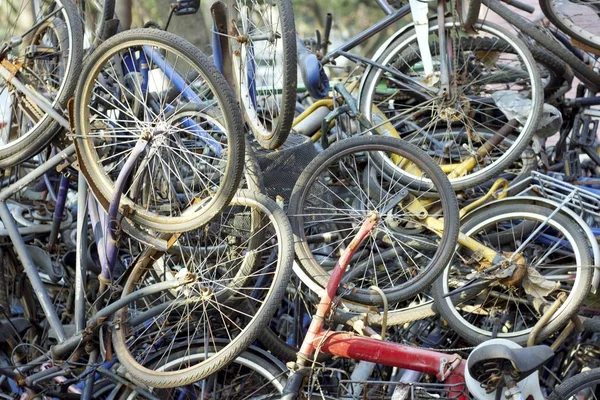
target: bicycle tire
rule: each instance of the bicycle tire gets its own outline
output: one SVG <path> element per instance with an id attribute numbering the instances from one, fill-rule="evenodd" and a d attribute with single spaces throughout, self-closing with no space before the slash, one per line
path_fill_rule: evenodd
<path id="1" fill-rule="evenodd" d="M 124 141 L 129 150 L 133 147 L 131 141 L 142 134 L 143 129 L 153 130 L 160 124 L 165 125 L 164 132 L 168 132 L 171 123 L 183 127 L 177 135 L 163 136 L 164 140 L 173 140 L 182 135 L 174 145 L 169 142 L 157 146 L 153 153 L 146 151 L 148 171 L 138 166 L 136 174 L 162 174 L 164 182 L 169 182 L 162 200 L 150 192 L 146 206 L 139 204 L 144 199 L 131 199 L 126 192 L 122 195 L 119 211 L 137 224 L 161 232 L 184 232 L 199 227 L 208 221 L 227 205 L 235 193 L 243 174 L 245 151 L 242 119 L 233 93 L 210 59 L 189 42 L 173 34 L 155 29 L 135 29 L 116 35 L 103 43 L 88 59 L 77 87 L 75 101 L 75 123 L 78 134 L 75 141 L 81 170 L 97 200 L 107 210 L 113 198 L 115 177 L 108 173 L 114 169 L 114 155 L 104 156 L 105 152 L 113 150 Z M 189 102 L 171 104 L 180 100 L 181 95 L 170 101 L 164 100 L 164 107 L 174 109 L 169 114 L 163 110 L 158 113 L 154 122 L 146 120 L 145 114 L 138 118 L 139 108 L 151 107 L 134 95 L 130 105 L 128 97 L 118 98 L 107 89 L 108 84 L 96 85 L 96 81 L 104 72 L 104 68 L 115 68 L 111 62 L 112 57 L 127 57 L 136 46 L 149 46 L 170 52 L 171 57 L 177 56 L 178 65 L 188 62 L 190 69 L 197 73 L 191 82 L 185 84 L 185 89 L 192 90 L 198 101 L 215 102 L 210 107 Z M 173 116 L 185 111 L 188 119 L 196 115 L 203 121 L 193 121 L 195 127 L 202 123 L 210 123 L 210 133 L 215 131 L 224 138 L 226 147 L 219 157 L 198 153 L 197 147 L 204 146 L 205 150 L 218 141 L 209 135 L 203 139 L 195 133 L 190 142 L 186 128 Z M 172 187 L 171 170 L 183 186 L 183 207 L 190 210 L 192 198 L 205 197 L 200 207 L 185 215 L 173 208 L 178 202 L 163 200 L 168 195 L 170 199 L 177 198 L 176 188 Z M 201 187 L 195 188 L 183 182 L 183 174 L 200 175 L 196 168 L 209 168 L 210 179 L 204 174 L 202 178 L 208 182 Z M 127 80 L 115 76 L 115 81 L 121 91 L 127 93 Z M 106 104 L 120 114 L 115 115 L 97 110 L 98 105 Z M 163 162 L 161 151 L 169 152 L 166 163 L 167 167 L 161 166 Z M 105 121 L 99 129 L 93 126 L 91 120 Z M 96 94 L 96 89 L 109 98 L 106 103 Z M 116 156 L 122 157 L 118 163 L 124 162 L 127 153 L 122 152 Z M 161 189 L 153 184 L 151 175 L 149 184 L 158 193 Z M 219 113 L 219 120 L 215 121 L 213 117 L 216 108 Z M 140 85 L 133 82 L 134 91 L 141 90 Z M 162 167 L 150 170 L 150 162 Z M 191 83 L 201 84 L 203 89 L 194 87 Z M 152 99 L 146 91 L 146 99 L 149 104 Z M 136 180 L 140 175 L 132 174 L 130 179 Z M 118 118 L 130 118 L 129 124 Z M 135 76 L 142 75 L 135 72 L 126 74 Z M 153 127 L 142 128 L 149 122 Z M 156 211 L 152 209 L 152 195 Z M 203 113 L 197 113 L 196 108 L 201 108 Z M 116 56 L 127 50 L 128 54 Z M 128 207 L 133 213 L 124 212 Z M 135 190 L 131 184 L 129 190 Z M 161 168 L 168 168 L 161 173 Z"/>
<path id="2" fill-rule="evenodd" d="M 576 313 L 590 289 L 593 272 L 588 266 L 592 265 L 587 239 L 581 229 L 569 218 L 561 214 L 557 214 L 548 222 L 549 226 L 563 234 L 564 238 L 558 240 L 567 240 L 569 244 L 577 249 L 575 260 L 578 260 L 577 277 L 567 298 L 553 318 L 542 328 L 537 337 L 538 341 L 550 336 L 567 323 L 574 313 Z M 471 213 L 462 223 L 461 230 L 467 236 L 476 235 L 484 226 L 499 225 L 504 220 L 505 225 L 511 223 L 515 220 L 543 221 L 553 212 L 547 208 L 535 205 L 522 205 L 497 203 L 479 212 Z M 466 320 L 473 316 L 467 311 L 466 317 L 460 316 L 450 296 L 445 296 L 448 292 L 447 283 L 449 279 L 449 265 L 432 286 L 432 295 L 435 300 L 436 308 L 442 317 L 459 335 L 472 344 L 479 344 L 492 337 L 491 327 L 488 322 L 485 330 L 479 326 L 486 321 L 481 320 L 477 326 Z M 525 325 L 525 329 L 505 333 L 499 332 L 497 337 L 511 340 L 521 345 L 526 345 L 532 326 Z M 481 289 L 474 289 L 473 295 L 477 295 L 488 287 Z M 507 237 L 510 243 L 514 243 L 517 239 L 513 236 Z M 490 238 L 486 240 L 495 245 L 496 239 Z M 481 237 L 486 238 L 488 233 L 482 230 Z M 532 242 L 531 246 L 537 246 L 539 242 Z M 497 240 L 500 247 L 500 233 Z M 516 319 L 512 325 L 518 325 Z M 506 307 L 511 304 L 509 299 Z M 486 305 L 482 304 L 481 309 Z"/>
<path id="3" fill-rule="evenodd" d="M 461 190 L 473 187 L 498 175 L 499 171 L 506 169 L 517 159 L 528 145 L 541 115 L 543 103 L 543 91 L 535 60 L 528 48 L 521 40 L 507 30 L 497 25 L 480 21 L 474 25 L 479 35 L 487 34 L 494 35 L 496 42 L 499 38 L 510 49 L 503 52 L 513 52 L 519 55 L 530 81 L 532 97 L 531 114 L 509 148 L 496 159 L 488 163 L 483 168 L 457 178 L 449 179 L 454 190 Z M 404 55 L 419 57 L 410 47 L 416 38 L 414 29 L 391 42 L 387 49 L 376 61 L 381 64 L 388 66 L 399 63 L 398 69 L 404 66 Z M 359 105 L 361 110 L 369 119 L 373 119 L 375 100 L 377 96 L 378 85 L 383 78 L 384 71 L 374 67 L 369 72 L 366 78 L 361 84 Z M 484 45 L 491 50 L 496 48 L 492 42 L 493 38 L 484 38 L 460 37 L 461 47 L 464 39 L 466 46 Z M 414 112 L 409 108 L 405 109 L 399 108 L 399 114 L 392 114 L 392 118 L 405 114 L 411 116 L 420 112 L 413 106 Z M 447 30 L 453 29 L 455 24 L 451 22 L 447 24 Z M 423 140 L 418 135 L 413 134 L 414 140 Z M 437 32 L 437 27 L 431 26 L 431 32 Z M 463 82 L 462 86 L 466 88 L 467 84 Z M 484 111 L 480 116 L 488 115 Z M 440 130 L 444 127 L 440 121 Z M 481 124 L 475 122 L 478 129 Z M 382 104 L 387 101 L 384 96 Z M 436 117 L 441 121 L 442 117 Z M 451 124 L 452 120 L 446 123 Z M 473 47 L 473 51 L 478 49 Z"/>
<path id="4" fill-rule="evenodd" d="M 252 131 L 257 142 L 266 149 L 277 149 L 284 143 L 290 132 L 295 114 L 297 75 L 297 60 L 295 22 L 291 0 L 278 0 L 264 3 L 276 8 L 267 13 L 267 17 L 276 19 L 276 33 L 270 32 L 271 49 L 260 49 L 260 41 L 253 41 L 248 30 L 252 27 L 264 35 L 259 22 L 254 23 L 251 17 L 245 20 L 239 10 L 245 8 L 250 15 L 256 10 L 260 20 L 264 21 L 265 17 L 261 12 L 262 0 L 229 0 L 230 20 L 234 22 L 237 37 L 229 41 L 233 51 L 232 66 L 241 106 L 246 120 Z M 259 71 L 261 62 L 273 65 L 273 75 L 277 67 L 281 69 L 281 78 L 275 78 Z M 264 97 L 256 93 L 259 79 L 263 81 L 266 93 Z M 255 61 L 254 57 L 255 51 L 266 59 Z M 261 119 L 259 108 L 263 108 L 263 112 L 271 114 Z M 279 37 L 281 49 L 277 50 Z M 271 109 L 269 103 L 272 103 L 275 112 Z M 273 118 L 278 119 L 273 127 Z M 259 107 L 259 98 L 263 106 Z M 281 94 L 276 93 L 281 89 Z M 275 10 L 277 15 L 273 16 Z"/>
<path id="5" fill-rule="evenodd" d="M 245 156 L 244 179 L 241 188 L 260 193 L 265 194 L 264 176 L 255 153 L 250 144 L 246 140 L 245 151 Z"/>
<path id="6" fill-rule="evenodd" d="M 483 4 L 490 8 L 490 9 L 524 33 L 529 36 L 545 48 L 551 53 L 563 60 L 571 67 L 578 78 L 589 87 L 591 91 L 596 92 L 600 91 L 600 74 L 595 73 L 592 69 L 557 41 L 538 26 L 531 23 L 530 21 L 506 7 L 496 0 L 482 0 Z"/>
<path id="7" fill-rule="evenodd" d="M 65 109 L 67 102 L 73 95 L 77 81 L 80 75 L 83 56 L 83 37 L 82 28 L 79 22 L 78 12 L 74 4 L 69 0 L 57 0 L 52 3 L 58 5 L 60 17 L 50 18 L 38 27 L 38 32 L 49 24 L 55 24 L 55 33 L 59 43 L 68 45 L 66 66 L 64 70 L 64 75 L 58 88 L 53 88 L 55 95 L 51 102 L 54 109 L 60 111 Z M 0 145 L 0 169 L 5 169 L 18 164 L 32 157 L 41 151 L 62 129 L 56 121 L 48 114 L 44 112 L 36 106 L 35 108 L 42 116 L 24 135 L 5 144 Z M 1 121 L 12 124 L 12 118 L 17 115 L 10 115 L 10 121 Z M 25 9 L 26 5 L 22 4 L 20 8 Z M 19 125 L 16 130 L 22 130 Z M 17 33 L 13 31 L 13 36 Z M 26 43 L 22 43 L 25 48 Z M 6 107 L 6 102 L 2 107 Z"/>
<path id="8" fill-rule="evenodd" d="M 569 88 L 572 86 L 573 74 L 565 62 L 540 46 L 530 46 L 531 53 L 538 64 L 542 66 L 546 69 L 546 74 L 540 73 L 540 77 L 547 80 L 544 83 L 544 98 L 546 103 L 555 103 L 556 101 L 555 97 L 565 91 L 565 86 Z"/>
<path id="9" fill-rule="evenodd" d="M 546 69 L 546 73 L 539 72 L 541 78 L 547 80 L 544 82 L 544 99 L 548 99 L 557 93 L 567 80 L 569 85 L 572 78 L 569 74 L 566 63 L 546 50 L 538 46 L 527 45 L 537 65 L 543 65 Z M 511 49 L 506 47 L 505 43 L 495 41 L 488 37 L 482 38 L 477 37 L 473 38 L 466 37 L 461 39 L 461 48 L 472 50 L 477 50 L 485 52 L 490 51 L 501 51 L 509 53 Z M 415 61 L 414 59 L 419 54 L 414 53 L 406 55 L 409 56 L 404 60 L 409 64 Z M 430 44 L 430 50 L 434 51 L 439 45 L 436 41 Z"/>
<path id="10" fill-rule="evenodd" d="M 600 368 L 585 371 L 566 380 L 556 387 L 547 400 L 564 400 L 574 398 L 572 396 L 580 392 L 587 387 L 595 386 L 595 395 L 593 398 L 600 396 Z M 581 399 L 579 396 L 577 399 Z"/>
<path id="11" fill-rule="evenodd" d="M 556 0 L 540 0 L 539 2 L 541 10 L 550 21 L 563 32 L 579 42 L 594 49 L 596 52 L 600 51 L 600 36 L 596 33 L 590 33 L 585 28 L 590 25 L 584 25 L 581 20 L 580 22 L 572 20 L 568 16 L 560 12 Z M 596 8 L 596 19 L 597 21 L 600 10 L 598 8 L 598 4 L 590 3 L 588 9 L 589 13 L 583 13 L 584 10 L 577 11 L 577 15 L 586 15 L 594 12 L 593 8 Z M 585 2 L 578 5 L 586 6 Z M 595 24 L 597 27 L 598 21 Z"/>
<path id="12" fill-rule="evenodd" d="M 259 289 L 261 298 L 260 306 L 252 310 L 254 317 L 237 305 L 235 312 L 232 306 L 227 306 L 226 311 L 234 314 L 227 318 L 236 319 L 235 315 L 243 315 L 249 319 L 233 339 L 212 357 L 198 364 L 181 370 L 160 372 L 143 365 L 143 357 L 138 358 L 133 354 L 128 341 L 130 327 L 128 323 L 128 305 L 115 314 L 115 319 L 120 321 L 113 333 L 113 345 L 121 364 L 136 379 L 152 387 L 159 388 L 177 387 L 203 379 L 222 368 L 245 350 L 261 333 L 272 317 L 281 300 L 285 290 L 283 283 L 290 279 L 293 259 L 293 238 L 290 226 L 286 216 L 276 203 L 262 195 L 242 190 L 232 199 L 232 205 L 246 205 L 260 211 L 270 222 L 275 233 L 276 242 L 279 245 L 275 270 L 269 273 L 270 281 L 268 288 Z M 134 267 L 124 286 L 123 297 L 130 293 L 137 282 L 144 278 L 144 274 L 151 270 L 147 265 L 158 259 L 154 253 L 148 253 L 148 257 L 141 258 Z M 207 298 L 203 307 L 206 308 L 211 302 L 212 295 Z M 150 318 L 169 318 L 169 315 L 161 317 L 162 314 L 154 314 Z M 180 324 L 185 317 L 176 318 L 175 324 Z M 144 327 L 145 321 L 131 322 Z M 220 307 L 225 307 L 225 302 L 221 302 L 215 297 Z M 242 296 L 241 289 L 236 292 L 236 296 Z M 195 324 L 192 328 L 194 332 L 202 332 L 197 330 Z M 201 268 L 196 267 L 195 272 L 202 272 Z M 169 309 L 170 305 L 166 304 L 165 310 Z M 210 320 L 206 319 L 204 324 L 208 324 Z M 254 250 L 258 253 L 265 250 Z M 192 293 L 191 288 L 186 296 Z M 266 272 L 267 267 L 261 267 Z M 199 302 L 194 297 L 190 299 Z M 210 329 L 217 329 L 212 325 Z M 211 344 L 213 339 L 208 338 Z M 185 322 L 183 326 L 191 323 Z M 198 312 L 203 313 L 201 308 Z M 243 289 L 256 290 L 252 288 Z M 134 302 L 134 307 L 138 308 Z"/>
<path id="13" fill-rule="evenodd" d="M 280 366 L 275 364 L 257 351 L 250 348 L 236 357 L 226 368 L 236 367 L 249 369 L 264 379 L 266 384 L 272 385 L 276 394 L 281 394 L 282 390 L 285 385 L 285 376 L 287 371 L 283 370 Z M 159 360 L 156 366 L 163 366 L 169 364 L 177 363 L 177 356 L 185 360 L 185 362 L 195 362 L 201 359 L 205 353 L 205 349 L 202 345 L 196 344 L 192 344 L 193 349 L 192 356 L 186 355 L 184 351 L 172 355 L 165 360 Z M 119 394 L 115 398 L 121 400 L 131 400 L 139 398 L 135 391 L 126 387 L 121 389 Z M 165 400 L 174 399 L 171 395 L 173 390 L 159 390 L 157 394 L 161 399 Z M 211 393 L 211 399 L 231 399 L 231 396 L 221 397 L 215 393 Z M 257 393 L 244 385 L 243 386 L 245 393 L 257 394 Z M 218 370 L 215 374 L 223 373 L 224 370 Z M 259 393 L 260 397 L 271 394 Z M 245 394 L 238 391 L 237 396 Z M 193 388 L 188 387 L 186 388 L 193 392 Z M 234 381 L 239 377 L 232 377 Z M 240 397 L 240 399 L 247 399 L 247 397 Z M 210 390 L 210 384 L 206 390 Z M 235 386 L 229 390 L 235 390 Z M 150 392 L 155 392 L 151 388 Z"/>
<path id="14" fill-rule="evenodd" d="M 393 281 L 389 287 L 382 288 L 390 304 L 413 297 L 425 289 L 441 273 L 440 262 L 451 259 L 455 247 L 459 224 L 456 199 L 448 180 L 438 166 L 421 150 L 411 144 L 396 138 L 380 136 L 360 136 L 347 139 L 336 143 L 313 159 L 300 176 L 293 190 L 288 211 L 295 237 L 295 246 L 297 259 L 305 273 L 299 276 L 309 288 L 316 287 L 321 289 L 326 287 L 329 275 L 315 258 L 311 248 L 307 242 L 304 227 L 304 207 L 319 209 L 307 203 L 312 185 L 317 182 L 322 172 L 326 172 L 328 167 L 344 156 L 371 150 L 378 153 L 387 152 L 407 158 L 423 167 L 423 171 L 433 179 L 433 184 L 425 182 L 424 186 L 430 190 L 432 186 L 436 188 L 443 214 L 443 234 L 438 247 L 433 255 L 428 254 L 427 259 L 431 262 L 425 266 L 419 266 L 420 273 L 399 284 Z M 354 287 L 350 291 L 342 285 L 338 289 L 338 293 L 348 300 L 365 305 L 382 305 L 382 300 L 379 294 L 369 289 Z M 315 224 L 308 213 L 311 224 Z"/>

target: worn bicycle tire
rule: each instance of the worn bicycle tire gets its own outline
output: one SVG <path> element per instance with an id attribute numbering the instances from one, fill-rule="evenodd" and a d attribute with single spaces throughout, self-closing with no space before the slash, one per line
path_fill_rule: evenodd
<path id="1" fill-rule="evenodd" d="M 453 190 L 447 178 L 437 164 L 419 148 L 403 140 L 391 137 L 370 135 L 349 138 L 336 143 L 313 159 L 300 176 L 294 188 L 288 211 L 290 216 L 295 237 L 296 258 L 305 272 L 304 277 L 309 281 L 303 282 L 316 293 L 327 285 L 329 275 L 316 260 L 304 238 L 304 233 L 302 229 L 302 210 L 308 190 L 318 177 L 322 170 L 339 157 L 356 152 L 368 150 L 376 150 L 394 152 L 412 160 L 417 160 L 427 174 L 435 180 L 433 184 L 439 196 L 444 218 L 444 233 L 439 244 L 440 252 L 436 252 L 436 261 L 431 263 L 428 270 L 419 275 L 416 279 L 395 288 L 383 289 L 390 304 L 413 297 L 428 287 L 443 270 L 444 261 L 449 262 L 454 252 L 459 226 L 457 201 Z M 379 294 L 365 289 L 354 288 L 349 294 L 341 287 L 337 291 L 347 300 L 366 305 L 381 305 L 382 300 Z"/>
<path id="2" fill-rule="evenodd" d="M 473 344 L 478 344 L 492 338 L 492 332 L 480 333 L 475 331 L 471 325 L 464 322 L 464 318 L 458 318 L 454 313 L 452 301 L 446 294 L 444 287 L 446 277 L 444 271 L 438 278 L 432 286 L 432 295 L 435 300 L 435 305 L 442 318 L 464 339 Z M 590 289 L 593 273 L 592 268 L 584 268 L 579 269 L 580 281 L 579 287 L 574 287 L 561 308 L 559 315 L 549 321 L 539 333 L 537 337 L 538 341 L 542 340 L 550 336 L 567 323 L 582 303 Z M 461 224 L 461 231 L 465 232 L 489 220 L 490 216 L 499 218 L 503 215 L 522 214 L 537 215 L 546 219 L 552 212 L 550 209 L 536 205 L 508 204 L 497 203 L 478 212 L 471 213 Z M 558 214 L 551 219 L 556 224 L 563 227 L 577 244 L 583 267 L 592 265 L 592 260 L 588 251 L 589 247 L 587 239 L 582 230 L 570 219 L 564 215 Z M 499 333 L 498 337 L 509 339 L 520 345 L 526 345 L 529 337 L 530 328 L 516 333 L 505 334 Z"/>
<path id="3" fill-rule="evenodd" d="M 70 47 L 69 62 L 65 74 L 62 88 L 54 103 L 54 109 L 59 111 L 65 109 L 67 102 L 73 95 L 76 88 L 77 81 L 80 75 L 83 57 L 83 33 L 77 8 L 70 0 L 56 0 L 62 9 L 60 21 L 65 24 L 69 37 L 59 38 L 61 42 L 65 40 L 70 41 Z M 28 135 L 4 146 L 0 146 L 0 169 L 4 169 L 18 164 L 34 156 L 50 143 L 63 128 L 48 114 L 44 112 L 43 119 L 36 128 L 31 130 Z"/>
<path id="4" fill-rule="evenodd" d="M 276 126 L 266 134 L 261 133 L 261 127 L 256 126 L 251 115 L 256 112 L 253 108 L 250 101 L 241 100 L 240 105 L 244 113 L 245 119 L 252 131 L 257 142 L 266 149 L 276 149 L 283 145 L 289 135 L 295 115 L 297 76 L 297 58 L 295 22 L 292 4 L 291 0 L 277 0 L 273 2 L 276 6 L 279 14 L 282 46 L 282 58 L 281 62 L 282 72 L 282 91 L 279 102 L 279 115 Z M 236 88 L 240 97 L 244 95 L 240 89 L 242 84 L 240 78 L 241 73 L 251 74 L 244 68 L 247 62 L 237 62 L 236 57 L 240 57 L 240 52 L 235 49 L 239 44 L 235 39 L 229 41 L 233 50 L 232 67 L 234 72 Z M 228 0 L 228 9 L 233 11 L 235 0 Z M 234 17 L 229 19 L 236 21 L 239 16 Z"/>
<path id="5" fill-rule="evenodd" d="M 86 110 L 91 91 L 93 90 L 96 73 L 112 55 L 111 51 L 129 46 L 156 44 L 169 47 L 184 55 L 204 74 L 204 78 L 214 87 L 214 91 L 225 118 L 228 149 L 227 162 L 220 185 L 210 204 L 189 216 L 167 217 L 147 213 L 144 208 L 123 196 L 120 205 L 120 212 L 124 214 L 125 207 L 130 207 L 134 212 L 129 216 L 133 222 L 142 226 L 162 232 L 174 233 L 187 231 L 200 227 L 221 211 L 233 198 L 243 174 L 245 153 L 244 130 L 240 111 L 234 96 L 224 78 L 218 71 L 210 59 L 189 42 L 171 33 L 153 29 L 134 29 L 114 36 L 103 43 L 90 57 L 84 66 L 76 91 L 75 104 L 75 125 L 79 135 L 75 140 L 81 171 L 85 176 L 94 195 L 101 205 L 107 210 L 113 198 L 114 184 L 94 159 L 93 141 L 85 137 L 89 123 Z"/>
<path id="6" fill-rule="evenodd" d="M 519 142 L 510 147 L 502 156 L 502 158 L 487 166 L 485 171 L 480 171 L 476 174 L 471 174 L 450 180 L 453 190 L 461 190 L 473 187 L 498 175 L 498 171 L 508 168 L 514 161 L 518 159 L 523 151 L 529 144 L 529 139 L 533 134 L 542 112 L 543 94 L 540 77 L 536 67 L 536 62 L 527 45 L 509 31 L 495 24 L 479 21 L 476 26 L 479 31 L 491 33 L 499 37 L 509 38 L 512 44 L 513 51 L 520 51 L 522 58 L 530 67 L 534 94 L 531 115 L 526 123 L 527 128 L 519 133 Z M 372 112 L 371 104 L 375 96 L 376 85 L 381 78 L 383 71 L 376 68 L 372 68 L 362 83 L 359 102 L 361 111 L 369 118 Z M 415 32 L 411 30 L 393 41 L 376 61 L 382 64 L 393 64 L 393 60 L 403 52 L 409 40 L 415 40 Z M 487 40 L 475 41 L 476 37 L 466 41 L 467 44 L 492 46 L 491 41 Z M 454 26 L 450 23 L 446 25 L 446 29 L 450 29 Z"/>
<path id="7" fill-rule="evenodd" d="M 244 204 L 256 206 L 269 216 L 273 225 L 278 231 L 280 250 L 278 257 L 277 267 L 273 273 L 273 285 L 256 314 L 242 331 L 220 352 L 210 359 L 192 367 L 180 371 L 158 372 L 141 365 L 131 353 L 126 342 L 127 338 L 126 326 L 118 326 L 113 332 L 113 345 L 120 362 L 129 373 L 138 380 L 152 387 L 160 388 L 177 387 L 203 379 L 217 371 L 230 362 L 238 355 L 242 353 L 261 333 L 272 317 L 278 306 L 285 292 L 285 283 L 290 279 L 292 271 L 293 253 L 293 238 L 290 225 L 286 216 L 275 202 L 258 193 L 240 190 L 232 200 L 233 204 Z M 132 271 L 125 284 L 122 294 L 125 297 L 146 269 L 145 263 L 140 263 L 132 267 Z M 128 305 L 115 313 L 115 318 L 120 319 L 122 325 L 126 324 Z"/>
<path id="8" fill-rule="evenodd" d="M 116 0 L 102 0 L 103 4 L 102 7 L 101 18 L 100 24 L 98 24 L 95 34 L 95 39 L 92 45 L 92 49 L 96 48 L 105 40 L 109 38 L 105 37 L 106 33 L 106 22 L 114 18 L 115 16 L 115 6 Z"/>
<path id="9" fill-rule="evenodd" d="M 564 400 L 568 399 L 582 389 L 589 385 L 600 385 L 600 368 L 597 368 L 582 372 L 564 381 L 554 389 L 548 398 L 548 400 Z"/>
<path id="10" fill-rule="evenodd" d="M 456 0 L 456 8 L 460 18 L 461 26 L 465 31 L 470 32 L 475 31 L 474 25 L 478 18 L 481 7 L 481 0 Z"/>
<path id="11" fill-rule="evenodd" d="M 574 30 L 563 21 L 563 19 L 556 13 L 554 5 L 557 0 L 539 0 L 540 7 L 545 17 L 563 32 L 579 42 L 594 49 L 598 52 L 600 51 L 600 36 L 590 34 L 589 38 L 583 35 L 583 34 Z"/>
<path id="12" fill-rule="evenodd" d="M 249 368 L 256 368 L 254 371 L 272 383 L 274 382 L 283 388 L 285 385 L 287 371 L 283 370 L 268 359 L 256 351 L 249 348 L 236 357 L 231 363 L 245 366 Z M 117 395 L 113 398 L 121 400 L 130 400 L 140 398 L 144 396 L 135 395 L 135 391 L 122 385 Z M 198 344 L 192 344 L 194 358 L 206 353 L 204 347 Z M 173 354 L 165 360 L 159 360 L 158 365 L 168 362 L 174 362 L 173 357 L 184 357 L 187 355 L 183 352 Z M 160 353 L 160 349 L 156 352 Z M 215 399 L 222 399 L 218 397 Z"/>

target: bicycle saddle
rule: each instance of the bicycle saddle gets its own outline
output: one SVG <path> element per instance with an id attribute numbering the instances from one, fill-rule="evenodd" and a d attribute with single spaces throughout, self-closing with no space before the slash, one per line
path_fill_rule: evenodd
<path id="1" fill-rule="evenodd" d="M 504 376 L 509 375 L 513 380 L 517 382 L 521 381 L 536 371 L 551 358 L 555 354 L 549 346 L 542 345 L 524 348 L 516 348 L 512 349 L 502 344 L 492 344 L 492 345 L 476 348 L 469 357 L 467 367 L 471 376 L 484 387 L 487 393 L 494 391 L 504 386 Z"/>

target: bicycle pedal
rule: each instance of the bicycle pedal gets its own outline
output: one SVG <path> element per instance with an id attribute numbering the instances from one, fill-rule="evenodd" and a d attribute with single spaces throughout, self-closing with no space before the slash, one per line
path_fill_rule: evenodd
<path id="1" fill-rule="evenodd" d="M 574 142 L 580 146 L 586 147 L 595 145 L 596 140 L 596 136 L 598 129 L 598 120 L 592 118 L 588 116 L 580 116 L 575 119 L 573 128 L 572 133 Z"/>
<path id="2" fill-rule="evenodd" d="M 582 171 L 578 151 L 574 150 L 570 150 L 565 153 L 563 157 L 564 163 L 564 169 L 567 182 L 568 181 L 573 181 L 578 177 L 582 175 Z"/>

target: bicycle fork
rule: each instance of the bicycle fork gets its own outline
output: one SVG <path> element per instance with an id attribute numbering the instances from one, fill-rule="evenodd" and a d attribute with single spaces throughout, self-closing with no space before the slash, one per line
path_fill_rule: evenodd
<path id="1" fill-rule="evenodd" d="M 323 330 L 325 318 L 331 310 L 332 304 L 343 275 L 352 257 L 360 246 L 372 231 L 380 217 L 377 214 L 373 213 L 364 221 L 359 231 L 345 250 L 338 261 L 328 282 L 325 292 L 318 305 L 316 313 L 313 317 L 307 333 L 302 344 L 294 367 L 296 370 L 288 380 L 283 392 L 282 400 L 292 400 L 296 399 L 300 391 L 304 381 L 308 374 L 309 369 L 304 367 L 310 360 L 316 350 L 314 342 L 317 337 Z"/>

